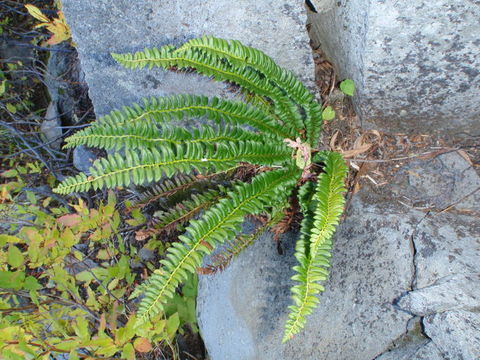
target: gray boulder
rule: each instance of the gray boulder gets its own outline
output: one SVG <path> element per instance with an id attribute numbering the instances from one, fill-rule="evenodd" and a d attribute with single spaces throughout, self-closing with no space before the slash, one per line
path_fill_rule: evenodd
<path id="1" fill-rule="evenodd" d="M 444 210 L 453 205 L 453 209 L 464 212 L 475 211 L 480 211 L 480 178 L 472 165 L 468 162 L 457 152 L 450 152 L 438 156 L 428 160 L 421 160 L 413 161 L 405 166 L 397 173 L 396 180 L 396 187 L 395 192 L 402 197 L 402 202 L 412 207 L 425 209 L 434 208 L 438 211 Z"/>
<path id="2" fill-rule="evenodd" d="M 402 202 L 416 199 L 411 204 L 431 209 L 415 227 L 412 237 L 412 244 L 415 250 L 415 275 L 412 284 L 412 290 L 402 295 L 397 302 L 399 308 L 413 315 L 421 316 L 426 341 L 412 353 L 411 342 L 399 345 L 382 355 L 378 360 L 399 359 L 435 360 L 466 359 L 471 360 L 478 359 L 480 344 L 478 328 L 480 301 L 480 230 L 477 217 L 462 215 L 471 213 L 473 215 L 480 210 L 479 202 L 475 200 L 478 196 L 478 186 L 480 179 L 469 163 L 457 154 L 452 153 L 442 155 L 430 160 L 417 161 L 408 165 L 399 172 L 395 192 Z"/>
<path id="3" fill-rule="evenodd" d="M 309 4 L 310 9 L 316 13 L 324 13 L 329 11 L 333 9 L 336 5 L 336 4 L 335 0 L 308 0 L 306 4 Z"/>
<path id="4" fill-rule="evenodd" d="M 478 312 L 458 311 L 447 311 L 449 312 L 440 313 L 426 317 L 424 321 L 425 333 L 430 337 L 445 359 L 452 360 L 478 360 L 480 353 L 480 315 Z"/>
<path id="5" fill-rule="evenodd" d="M 424 287 L 410 292 L 399 301 L 398 305 L 403 309 L 416 315 L 423 316 L 444 312 L 448 310 L 464 310 L 475 311 L 478 307 L 480 303 L 480 273 L 475 274 L 462 275 L 456 274 L 448 277 L 442 278 L 430 286 Z"/>
<path id="6" fill-rule="evenodd" d="M 314 70 L 308 35 L 305 29 L 306 21 L 306 13 L 303 0 L 295 0 L 287 3 L 271 0 L 253 0 L 196 2 L 172 0 L 163 1 L 149 0 L 107 0 L 103 1 L 89 0 L 82 1 L 72 0 L 63 0 L 63 7 L 67 21 L 71 28 L 88 85 L 91 98 L 97 115 L 103 115 L 118 107 L 132 103 L 146 96 L 157 96 L 180 93 L 191 93 L 209 95 L 215 94 L 231 96 L 225 86 L 194 74 L 180 74 L 159 69 L 134 71 L 123 69 L 110 56 L 111 52 L 121 53 L 142 50 L 146 47 L 156 47 L 168 44 L 180 44 L 191 38 L 206 35 L 240 40 L 245 44 L 261 49 L 271 56 L 281 65 L 291 70 L 310 86 L 314 86 Z"/>
<path id="7" fill-rule="evenodd" d="M 100 157 L 96 153 L 86 146 L 80 145 L 75 148 L 73 152 L 73 164 L 76 169 L 83 172 L 88 175 L 91 174 L 89 170 L 95 160 L 96 160 Z"/>
<path id="8" fill-rule="evenodd" d="M 353 100 L 364 124 L 390 132 L 407 131 L 429 133 L 433 130 L 446 134 L 465 132 L 474 135 L 480 132 L 478 100 L 480 96 L 480 59 L 479 55 L 480 9 L 478 1 L 472 0 L 400 1 L 394 0 L 371 1 L 367 0 L 337 0 L 329 11 L 310 14 L 312 37 L 336 66 L 339 79 L 352 78 L 357 86 L 357 94 Z"/>

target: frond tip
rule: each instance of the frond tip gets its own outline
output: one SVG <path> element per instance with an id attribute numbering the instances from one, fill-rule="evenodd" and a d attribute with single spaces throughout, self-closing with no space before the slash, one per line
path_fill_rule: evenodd
<path id="1" fill-rule="evenodd" d="M 311 314 L 319 301 L 316 295 L 325 289 L 317 282 L 327 280 L 328 274 L 327 269 L 330 265 L 332 242 L 332 237 L 343 211 L 344 201 L 343 193 L 345 192 L 344 181 L 347 172 L 347 168 L 340 154 L 332 152 L 326 156 L 324 172 L 319 177 L 315 192 L 311 199 L 311 203 L 301 207 L 304 212 L 304 219 L 302 223 L 301 236 L 297 242 L 295 256 L 299 263 L 294 269 L 296 274 L 291 278 L 298 283 L 291 289 L 294 305 L 289 306 L 290 312 L 285 328 L 283 343 L 290 339 L 304 327 L 306 320 L 306 316 Z M 303 197 L 308 199 L 308 195 Z"/>

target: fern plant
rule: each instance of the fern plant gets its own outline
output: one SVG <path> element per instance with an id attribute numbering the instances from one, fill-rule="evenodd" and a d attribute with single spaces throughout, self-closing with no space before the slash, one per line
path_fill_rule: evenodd
<path id="1" fill-rule="evenodd" d="M 207 176 L 230 171 L 248 163 L 256 166 L 257 174 L 249 181 L 235 184 L 216 195 L 214 189 L 208 192 L 208 203 L 197 218 L 190 218 L 185 231 L 169 249 L 160 269 L 150 277 L 137 313 L 138 321 L 142 322 L 161 312 L 166 301 L 173 296 L 178 285 L 201 266 L 203 258 L 224 242 L 236 240 L 245 216 L 255 214 L 270 214 L 269 227 L 279 221 L 292 196 L 297 196 L 303 215 L 301 234 L 296 245 L 295 256 L 298 261 L 293 279 L 296 283 L 292 290 L 293 301 L 285 328 L 284 342 L 303 329 L 306 319 L 320 300 L 315 296 L 324 289 L 319 282 L 327 278 L 332 246 L 331 238 L 343 209 L 344 179 L 348 169 L 339 153 L 318 150 L 321 125 L 321 106 L 303 84 L 289 71 L 282 68 L 263 52 L 243 45 L 237 41 L 206 37 L 190 40 L 179 48 L 168 46 L 125 54 L 111 54 L 118 63 L 129 69 L 160 67 L 167 69 L 194 70 L 217 81 L 225 81 L 239 86 L 243 91 L 243 101 L 222 100 L 216 97 L 185 95 L 145 99 L 142 105 L 137 104 L 114 111 L 67 139 L 67 147 L 85 145 L 122 151 L 96 161 L 90 170 L 90 175 L 81 174 L 67 178 L 54 190 L 58 193 L 64 194 L 98 188 L 146 184 L 172 178 L 180 173 Z M 178 123 L 192 118 L 202 118 L 204 123 L 195 128 L 187 123 L 185 127 L 178 127 Z M 257 231 L 236 248 L 243 249 L 259 236 Z M 185 216 L 185 210 L 172 209 L 171 216 Z M 198 198 L 189 204 L 200 205 Z M 165 216 L 169 223 L 175 220 L 170 216 Z"/>

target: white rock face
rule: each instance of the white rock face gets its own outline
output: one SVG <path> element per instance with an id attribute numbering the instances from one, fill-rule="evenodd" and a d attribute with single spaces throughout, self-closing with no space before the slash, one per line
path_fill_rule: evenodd
<path id="1" fill-rule="evenodd" d="M 334 0 L 310 0 L 306 3 L 310 2 L 310 4 L 311 10 L 317 13 L 322 14 L 320 13 L 325 13 L 333 9 L 336 5 L 336 1 Z"/>
<path id="2" fill-rule="evenodd" d="M 462 310 L 475 311 L 478 307 L 480 303 L 480 273 L 473 273 L 471 274 L 457 274 L 441 278 L 431 286 L 424 287 L 410 292 L 399 301 L 398 305 L 403 309 L 420 316 L 424 316 L 432 314 L 444 312 L 450 310 Z"/>

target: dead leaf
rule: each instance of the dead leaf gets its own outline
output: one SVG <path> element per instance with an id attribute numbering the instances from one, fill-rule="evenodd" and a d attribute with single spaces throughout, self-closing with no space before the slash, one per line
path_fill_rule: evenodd
<path id="1" fill-rule="evenodd" d="M 78 214 L 69 214 L 61 216 L 57 220 L 57 222 L 67 227 L 72 227 L 77 225 L 80 224 L 81 220 L 81 216 Z"/>
<path id="2" fill-rule="evenodd" d="M 332 150 L 336 150 L 336 144 L 337 138 L 340 133 L 340 132 L 338 129 L 333 135 L 330 140 L 329 145 L 331 149 Z"/>
<path id="3" fill-rule="evenodd" d="M 135 240 L 138 241 L 143 241 L 147 239 L 148 237 L 152 236 L 152 232 L 151 229 L 142 229 L 135 232 Z"/>
<path id="4" fill-rule="evenodd" d="M 473 163 L 470 157 L 467 152 L 466 152 L 463 150 L 457 150 L 457 153 L 461 156 L 472 166 L 473 166 Z"/>
<path id="5" fill-rule="evenodd" d="M 352 158 L 369 150 L 373 145 L 374 144 L 364 144 L 354 149 L 343 151 L 341 152 L 345 159 L 346 158 Z"/>
<path id="6" fill-rule="evenodd" d="M 149 352 L 153 349 L 151 344 L 147 338 L 140 337 L 140 338 L 135 339 L 134 343 L 134 347 L 136 351 L 143 353 Z"/>

